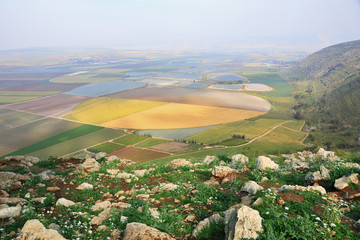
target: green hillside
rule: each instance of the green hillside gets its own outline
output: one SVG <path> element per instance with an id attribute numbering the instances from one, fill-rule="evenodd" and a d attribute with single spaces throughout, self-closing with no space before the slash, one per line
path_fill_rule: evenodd
<path id="1" fill-rule="evenodd" d="M 307 120 L 307 127 L 316 129 L 310 136 L 309 140 L 317 144 L 325 145 L 328 147 L 351 148 L 359 146 L 360 128 L 360 44 L 360 40 L 338 44 L 325 48 L 311 55 L 292 68 L 286 70 L 282 72 L 282 76 L 293 83 L 295 90 L 293 94 L 296 101 L 294 108 L 296 118 Z M 328 137 L 323 137 L 325 133 Z"/>

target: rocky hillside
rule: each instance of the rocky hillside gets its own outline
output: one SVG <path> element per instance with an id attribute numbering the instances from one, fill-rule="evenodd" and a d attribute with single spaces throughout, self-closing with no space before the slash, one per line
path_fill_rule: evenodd
<path id="1" fill-rule="evenodd" d="M 305 151 L 288 155 L 274 156 L 260 156 L 255 159 L 249 159 L 241 154 L 230 156 L 209 156 L 201 160 L 175 159 L 165 165 L 135 165 L 130 161 L 101 153 L 82 159 L 65 160 L 53 158 L 43 161 L 33 157 L 16 156 L 7 158 L 1 162 L 0 181 L 0 212 L 1 224 L 0 233 L 1 239 L 52 239 L 232 239 L 360 239 L 359 231 L 360 223 L 360 189 L 358 178 L 360 171 L 360 157 L 338 158 L 334 153 L 321 149 L 315 154 Z"/>
<path id="2" fill-rule="evenodd" d="M 315 129 L 323 128 L 326 133 L 342 131 L 345 136 L 338 141 L 334 141 L 333 147 L 343 148 L 352 147 L 358 147 L 360 143 L 360 110 L 359 106 L 360 98 L 360 40 L 335 45 L 325 48 L 311 55 L 299 63 L 294 67 L 283 72 L 283 77 L 292 82 L 295 87 L 294 96 L 297 103 L 294 108 L 296 117 L 307 120 L 310 128 Z"/>

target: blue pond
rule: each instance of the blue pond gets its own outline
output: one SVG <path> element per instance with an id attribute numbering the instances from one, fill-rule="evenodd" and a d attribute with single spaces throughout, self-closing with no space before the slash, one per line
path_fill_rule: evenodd
<path id="1" fill-rule="evenodd" d="M 243 78 L 236 75 L 222 75 L 222 76 L 215 78 L 215 80 L 228 81 L 233 81 L 242 80 Z"/>
<path id="2" fill-rule="evenodd" d="M 199 79 L 201 78 L 201 74 L 199 73 L 183 72 L 172 72 L 170 73 L 164 73 L 159 76 L 162 77 L 177 78 L 192 79 Z"/>
<path id="3" fill-rule="evenodd" d="M 205 84 L 197 83 L 193 83 L 186 85 L 183 87 L 196 88 L 201 88 L 207 86 Z"/>
<path id="4" fill-rule="evenodd" d="M 214 88 L 221 89 L 238 90 L 242 88 L 242 84 L 233 84 L 231 85 L 213 85 L 210 87 Z"/>
<path id="5" fill-rule="evenodd" d="M 97 97 L 113 93 L 124 91 L 141 87 L 145 86 L 145 84 L 140 82 L 132 81 L 106 81 L 108 82 L 94 83 L 90 84 L 76 88 L 67 92 L 64 92 L 67 94 L 85 96 L 93 97 Z"/>

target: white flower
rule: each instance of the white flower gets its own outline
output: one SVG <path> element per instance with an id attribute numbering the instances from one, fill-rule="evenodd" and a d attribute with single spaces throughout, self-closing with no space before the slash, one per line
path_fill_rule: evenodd
<path id="1" fill-rule="evenodd" d="M 287 207 L 285 207 L 285 210 L 289 210 L 289 208 Z"/>
<path id="2" fill-rule="evenodd" d="M 316 217 L 315 220 L 320 221 L 321 221 L 320 217 Z"/>
<path id="3" fill-rule="evenodd" d="M 267 215 L 269 215 L 269 212 L 264 213 Z"/>
<path id="4" fill-rule="evenodd" d="M 336 227 L 336 224 L 332 223 L 330 223 L 331 228 L 332 227 Z"/>

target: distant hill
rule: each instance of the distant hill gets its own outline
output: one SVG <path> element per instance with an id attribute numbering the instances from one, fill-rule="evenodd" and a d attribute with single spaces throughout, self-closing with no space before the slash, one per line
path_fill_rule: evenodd
<path id="1" fill-rule="evenodd" d="M 360 139 L 360 40 L 348 42 L 335 45 L 325 48 L 311 55 L 293 67 L 282 72 L 283 77 L 293 83 L 295 90 L 293 94 L 296 101 L 294 108 L 296 118 L 307 120 L 308 127 L 312 127 L 318 129 L 310 138 L 310 140 L 327 145 L 329 147 L 338 147 L 345 148 L 358 146 Z M 332 139 L 328 136 L 324 136 L 324 133 L 336 135 L 336 139 Z"/>

